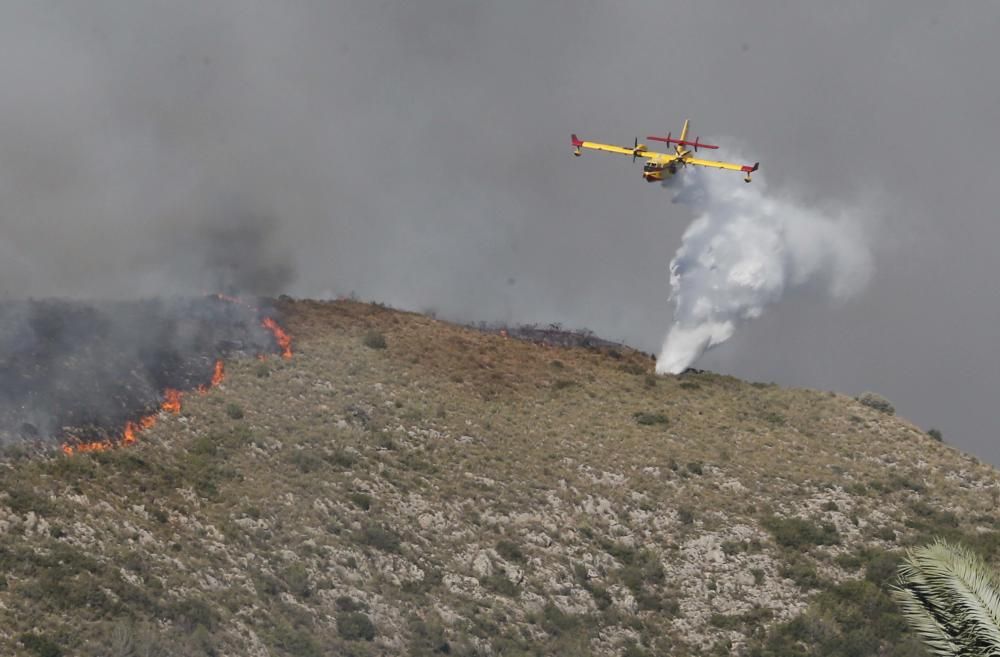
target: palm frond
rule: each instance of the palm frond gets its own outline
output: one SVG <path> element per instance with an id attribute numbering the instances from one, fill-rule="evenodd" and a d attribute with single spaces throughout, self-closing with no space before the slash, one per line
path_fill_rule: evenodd
<path id="1" fill-rule="evenodd" d="M 943 657 L 981 655 L 1000 655 L 1000 588 L 994 575 L 981 559 L 966 549 L 940 540 L 930 545 L 909 552 L 899 570 L 899 584 L 895 588 L 894 595 L 905 617 L 933 654 Z"/>

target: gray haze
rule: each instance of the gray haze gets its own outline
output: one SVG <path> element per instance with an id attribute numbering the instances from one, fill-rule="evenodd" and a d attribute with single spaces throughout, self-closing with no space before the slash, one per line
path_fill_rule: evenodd
<path id="1" fill-rule="evenodd" d="M 668 263 L 691 216 L 626 160 L 596 153 L 571 158 L 568 134 L 622 143 L 643 135 L 678 129 L 686 116 L 704 138 L 719 138 L 760 160 L 770 189 L 833 212 L 859 208 L 870 227 L 876 274 L 865 294 L 836 308 L 804 294 L 783 301 L 697 365 L 757 380 L 858 393 L 870 389 L 891 398 L 901 413 L 994 463 L 1000 463 L 995 399 L 1000 386 L 1000 290 L 992 276 L 1000 224 L 994 201 L 1000 138 L 1000 5 L 994 2 L 652 2 L 400 0 L 299 2 L 159 0 L 67 2 L 0 2 L 0 296 L 125 297 L 219 289 L 316 296 L 350 294 L 466 321 L 561 322 L 654 351 L 670 321 Z"/>

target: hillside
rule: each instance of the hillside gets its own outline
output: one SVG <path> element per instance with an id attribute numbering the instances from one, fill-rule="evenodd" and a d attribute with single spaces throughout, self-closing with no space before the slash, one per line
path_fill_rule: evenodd
<path id="1" fill-rule="evenodd" d="M 650 357 L 623 348 L 551 348 L 358 302 L 284 301 L 277 307 L 294 343 L 295 357 L 227 360 L 225 381 L 203 396 L 191 395 L 179 415 L 166 414 L 131 447 L 90 454 L 38 456 L 9 449 L 0 468 L 0 651 L 10 655 L 206 655 L 255 656 L 370 655 L 921 655 L 884 592 L 898 549 L 936 535 L 960 537 L 994 560 L 1000 554 L 999 473 L 910 424 L 842 395 L 746 382 L 705 372 L 656 378 Z"/>

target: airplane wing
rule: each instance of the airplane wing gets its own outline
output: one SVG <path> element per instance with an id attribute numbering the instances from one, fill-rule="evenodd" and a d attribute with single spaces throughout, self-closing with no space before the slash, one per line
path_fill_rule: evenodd
<path id="1" fill-rule="evenodd" d="M 756 163 L 752 166 L 725 162 L 700 159 L 691 157 L 685 160 L 686 163 L 695 165 L 728 170 L 740 171 L 748 174 L 759 169 L 759 163 Z"/>
<path id="2" fill-rule="evenodd" d="M 645 146 L 640 144 L 633 148 L 624 147 L 608 144 L 581 140 L 574 134 L 572 137 L 572 142 L 575 149 L 575 153 L 579 154 L 582 148 L 620 154 L 628 156 L 634 156 L 649 159 L 654 159 L 668 161 L 676 158 L 670 155 L 646 150 Z"/>

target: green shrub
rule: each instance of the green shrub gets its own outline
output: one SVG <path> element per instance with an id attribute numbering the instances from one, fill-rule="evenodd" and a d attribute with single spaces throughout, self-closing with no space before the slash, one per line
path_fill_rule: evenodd
<path id="1" fill-rule="evenodd" d="M 372 498 L 368 494 L 357 492 L 350 494 L 349 499 L 359 508 L 365 511 L 371 510 Z"/>
<path id="2" fill-rule="evenodd" d="M 771 516 L 763 521 L 763 525 L 771 532 L 777 543 L 783 547 L 802 550 L 817 545 L 832 545 L 840 543 L 840 537 L 834 525 L 830 523 L 817 524 L 800 518 L 784 518 L 776 516 Z"/>
<path id="3" fill-rule="evenodd" d="M 355 611 L 350 612 L 343 612 L 337 615 L 337 624 L 338 634 L 346 640 L 355 641 L 361 640 L 372 641 L 376 634 L 376 628 L 370 619 L 366 614 Z"/>
<path id="4" fill-rule="evenodd" d="M 941 431 L 935 428 L 932 428 L 927 431 L 928 436 L 935 440 L 939 442 L 943 442 L 943 436 Z"/>
<path id="5" fill-rule="evenodd" d="M 218 454 L 218 439 L 214 436 L 200 436 L 193 441 L 189 450 L 193 454 L 210 457 Z"/>
<path id="6" fill-rule="evenodd" d="M 761 419 L 773 425 L 778 426 L 782 426 L 786 424 L 786 418 L 781 414 L 773 411 L 769 411 L 761 414 Z"/>
<path id="7" fill-rule="evenodd" d="M 526 561 L 526 557 L 517 544 L 507 539 L 502 539 L 497 542 L 496 547 L 497 552 L 501 557 L 507 561 L 517 562 L 522 563 Z"/>
<path id="8" fill-rule="evenodd" d="M 505 575 L 501 572 L 494 572 L 493 574 L 481 577 L 479 580 L 481 586 L 506 597 L 517 598 L 520 594 L 520 588 Z"/>
<path id="9" fill-rule="evenodd" d="M 573 631 L 581 625 L 583 621 L 581 617 L 563 612 L 557 606 L 550 602 L 543 608 L 541 622 L 543 629 L 552 636 L 556 636 Z"/>
<path id="10" fill-rule="evenodd" d="M 201 599 L 195 598 L 187 598 L 171 604 L 166 610 L 165 617 L 175 621 L 186 633 L 191 633 L 199 626 L 203 626 L 209 630 L 213 629 L 218 620 L 218 616 L 208 603 Z"/>
<path id="11" fill-rule="evenodd" d="M 361 541 L 365 544 L 376 548 L 385 552 L 396 553 L 400 551 L 401 543 L 401 539 L 399 535 L 390 529 L 376 525 L 368 525 L 362 530 Z"/>
<path id="12" fill-rule="evenodd" d="M 622 654 L 622 657 L 649 657 L 650 653 L 633 641 L 630 641 L 626 646 Z"/>
<path id="13" fill-rule="evenodd" d="M 872 554 L 865 555 L 867 559 L 867 563 L 865 567 L 865 579 L 870 582 L 883 589 L 887 589 L 896 582 L 899 564 L 901 559 L 899 553 L 881 551 L 877 551 Z"/>
<path id="14" fill-rule="evenodd" d="M 38 657 L 61 657 L 62 651 L 60 647 L 53 641 L 46 636 L 33 633 L 26 633 L 19 637 L 21 644 L 30 652 Z"/>
<path id="15" fill-rule="evenodd" d="M 323 458 L 312 451 L 308 450 L 296 450 L 286 457 L 287 461 L 295 466 L 300 472 L 308 474 L 314 472 L 326 470 L 327 463 Z"/>
<path id="16" fill-rule="evenodd" d="M 621 369 L 626 373 L 637 376 L 646 373 L 646 368 L 638 364 L 632 362 L 628 362 L 621 365 Z"/>
<path id="17" fill-rule="evenodd" d="M 447 641 L 444 626 L 439 617 L 434 614 L 430 619 L 426 620 L 416 617 L 412 617 L 409 622 L 410 637 L 408 655 L 412 657 L 419 657 L 437 655 L 446 655 L 451 654 L 452 650 L 451 644 Z"/>
<path id="18" fill-rule="evenodd" d="M 709 624 L 714 627 L 725 630 L 736 630 L 743 626 L 741 615 L 729 615 L 718 613 L 713 613 L 709 620 Z"/>
<path id="19" fill-rule="evenodd" d="M 872 537 L 888 542 L 892 542 L 896 540 L 896 533 L 891 527 L 883 526 L 872 532 Z"/>
<path id="20" fill-rule="evenodd" d="M 287 590 L 298 598 L 303 599 L 311 597 L 312 591 L 307 570 L 301 563 L 294 563 L 286 568 L 282 574 L 282 578 L 287 586 Z"/>
<path id="21" fill-rule="evenodd" d="M 613 603 L 613 598 L 606 588 L 596 584 L 586 585 L 585 587 L 590 593 L 594 599 L 596 607 L 600 610 L 604 610 L 610 607 Z"/>
<path id="22" fill-rule="evenodd" d="M 335 599 L 335 604 L 338 610 L 342 612 L 350 612 L 367 611 L 369 607 L 364 602 L 355 600 L 348 596 L 340 596 Z"/>
<path id="23" fill-rule="evenodd" d="M 328 456 L 324 457 L 329 463 L 340 468 L 347 469 L 352 468 L 358 462 L 358 457 L 353 453 L 344 449 L 337 449 L 334 453 Z"/>
<path id="24" fill-rule="evenodd" d="M 834 586 L 819 595 L 816 602 L 826 613 L 840 625 L 841 639 L 844 643 L 842 650 L 844 654 L 879 654 L 879 643 L 893 645 L 899 642 L 906 630 L 905 624 L 895 604 L 888 593 L 888 580 L 882 587 L 869 581 L 859 581 L 851 580 Z M 859 645 L 865 647 L 859 651 Z"/>
<path id="25" fill-rule="evenodd" d="M 804 558 L 795 558 L 784 564 L 783 564 L 778 573 L 785 578 L 790 579 L 803 589 L 814 589 L 819 588 L 823 585 L 823 581 L 819 576 L 813 564 Z"/>
<path id="26" fill-rule="evenodd" d="M 34 512 L 38 515 L 43 516 L 51 514 L 54 509 L 53 505 L 48 499 L 37 494 L 34 491 L 28 484 L 17 483 L 8 484 L 7 491 L 8 497 L 5 503 L 15 514 L 25 514 L 30 511 Z"/>
<path id="27" fill-rule="evenodd" d="M 244 412 L 243 408 L 239 405 L 235 403 L 229 403 L 226 407 L 226 413 L 231 419 L 238 420 L 244 418 Z"/>
<path id="28" fill-rule="evenodd" d="M 322 657 L 327 654 L 320 646 L 306 627 L 293 626 L 286 622 L 279 622 L 271 634 L 271 641 L 274 647 L 279 649 L 282 654 L 287 654 L 293 657 Z"/>
<path id="29" fill-rule="evenodd" d="M 857 401 L 864 405 L 884 413 L 891 415 L 895 413 L 894 407 L 888 400 L 881 396 L 870 392 L 866 392 L 856 397 Z"/>
<path id="30" fill-rule="evenodd" d="M 387 349 L 387 344 L 384 334 L 373 329 L 366 333 L 363 338 L 363 344 L 372 349 Z"/>
<path id="31" fill-rule="evenodd" d="M 666 426 L 669 422 L 667 417 L 661 413 L 638 412 L 633 415 L 637 423 L 644 426 L 661 425 Z"/>

